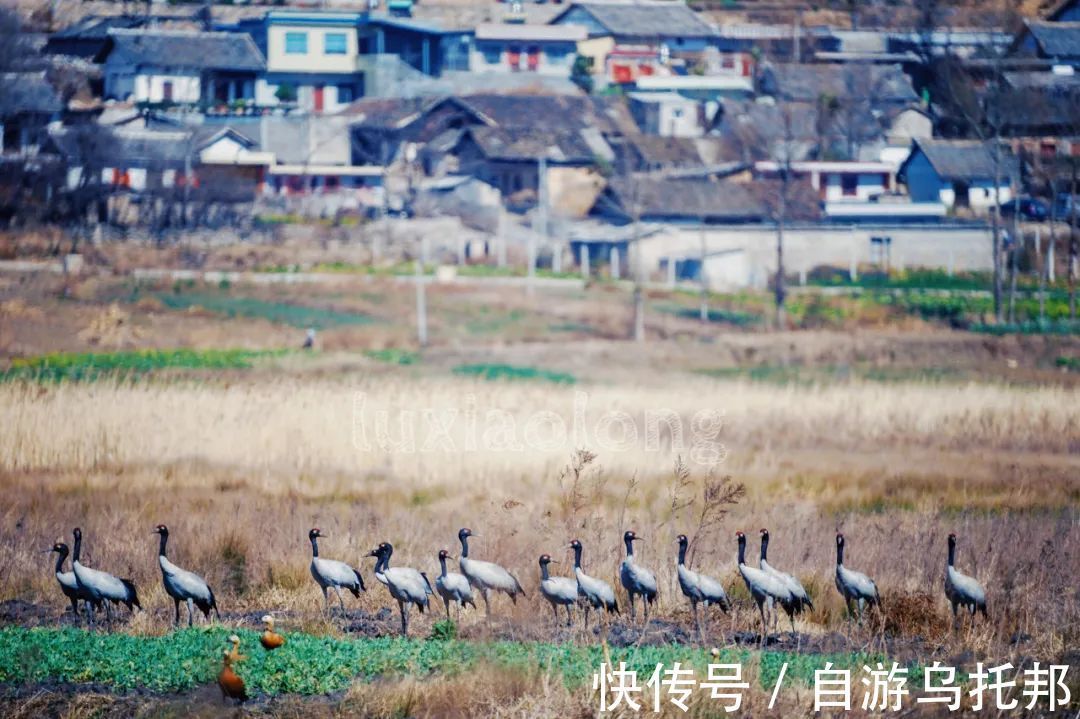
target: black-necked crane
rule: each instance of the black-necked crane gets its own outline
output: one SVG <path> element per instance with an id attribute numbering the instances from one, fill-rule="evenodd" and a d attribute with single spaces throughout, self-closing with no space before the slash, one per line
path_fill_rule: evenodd
<path id="1" fill-rule="evenodd" d="M 976 611 L 981 611 L 985 618 L 987 614 L 986 595 L 982 585 L 975 579 L 956 570 L 954 566 L 956 542 L 956 536 L 953 532 L 948 537 L 948 558 L 945 582 L 945 593 L 952 606 L 955 626 L 958 616 L 958 610 L 961 606 L 970 611 L 971 620 L 974 625 Z"/>
<path id="2" fill-rule="evenodd" d="M 449 572 L 447 568 L 447 559 L 452 558 L 447 549 L 441 549 L 438 554 L 440 565 L 440 574 L 437 578 L 435 584 L 436 590 L 443 599 L 446 611 L 447 619 L 450 619 L 450 604 L 456 602 L 459 606 L 459 611 L 469 604 L 476 608 L 471 585 L 465 576 L 456 572 Z"/>
<path id="3" fill-rule="evenodd" d="M 843 559 L 845 544 L 845 539 L 843 533 L 836 533 L 836 572 L 835 581 L 837 589 L 843 597 L 849 614 L 854 614 L 853 605 L 857 606 L 859 619 L 861 620 L 865 605 L 880 605 L 880 597 L 876 585 L 867 575 L 844 566 Z"/>
<path id="4" fill-rule="evenodd" d="M 730 603 L 722 585 L 718 580 L 701 573 L 692 570 L 686 566 L 686 557 L 689 541 L 686 535 L 681 534 L 676 538 L 679 546 L 678 552 L 677 571 L 680 587 L 684 595 L 690 600 L 696 625 L 701 633 L 701 624 L 698 614 L 698 604 L 703 603 L 707 610 L 708 606 L 717 605 L 725 614 L 730 608 Z"/>
<path id="5" fill-rule="evenodd" d="M 590 608 L 595 609 L 600 613 L 605 610 L 609 613 L 620 614 L 615 593 L 611 585 L 603 580 L 590 576 L 583 571 L 581 564 L 583 546 L 579 540 L 573 539 L 567 547 L 573 550 L 575 556 L 574 569 L 579 597 L 583 598 L 585 602 L 585 628 L 588 629 L 588 617 Z"/>
<path id="6" fill-rule="evenodd" d="M 543 554 L 539 558 L 541 577 L 540 587 L 542 596 L 551 604 L 555 618 L 555 622 L 558 623 L 558 606 L 565 606 L 567 616 L 567 627 L 572 625 L 572 606 L 578 599 L 578 586 L 576 580 L 565 577 L 554 577 L 549 575 L 549 563 L 558 563 L 547 554 Z"/>
<path id="7" fill-rule="evenodd" d="M 286 641 L 285 637 L 275 631 L 275 620 L 272 615 L 268 614 L 260 618 L 264 625 L 264 630 L 260 635 L 260 643 L 267 651 L 271 651 L 284 645 Z"/>
<path id="8" fill-rule="evenodd" d="M 333 588 L 337 594 L 343 615 L 347 615 L 344 605 L 341 588 L 346 588 L 356 597 L 366 590 L 362 577 L 359 571 L 344 562 L 319 557 L 317 539 L 324 536 L 318 528 L 314 528 L 309 531 L 309 538 L 312 550 L 311 573 L 314 579 L 320 587 L 324 596 L 324 607 L 329 612 L 328 589 Z"/>
<path id="9" fill-rule="evenodd" d="M 770 565 L 767 560 L 767 550 L 769 542 L 769 530 L 762 528 L 760 532 L 761 539 L 759 567 L 764 571 L 782 582 L 788 589 L 792 597 L 791 601 L 782 605 L 789 617 L 793 634 L 795 633 L 794 622 L 794 616 L 801 613 L 806 609 L 813 610 L 813 605 L 808 594 L 801 583 L 792 575 L 778 570 Z"/>
<path id="10" fill-rule="evenodd" d="M 73 533 L 74 539 L 73 562 L 73 571 L 78 587 L 90 597 L 91 601 L 86 603 L 88 619 L 93 625 L 93 616 L 90 607 L 91 603 L 104 603 L 107 621 L 111 626 L 112 618 L 111 605 L 123 603 L 132 613 L 134 608 L 141 608 L 135 585 L 130 579 L 116 577 L 106 572 L 87 567 L 80 562 L 82 537 L 81 528 L 74 528 Z"/>
<path id="11" fill-rule="evenodd" d="M 790 591 L 784 583 L 762 569 L 751 567 L 745 563 L 746 536 L 739 530 L 736 534 L 738 546 L 737 562 L 740 573 L 751 595 L 758 607 L 762 623 L 762 635 L 761 644 L 765 645 L 768 633 L 768 626 L 765 609 L 767 605 L 770 612 L 774 612 L 777 602 L 785 607 L 793 605 L 794 599 Z"/>
<path id="12" fill-rule="evenodd" d="M 408 636 L 408 615 L 410 604 L 416 606 L 422 614 L 429 605 L 428 595 L 435 594 L 425 574 L 413 568 L 389 566 L 393 548 L 389 542 L 383 542 L 368 555 L 377 558 L 374 572 L 376 579 L 386 585 L 393 598 L 398 602 L 402 625 L 402 636 Z"/>
<path id="13" fill-rule="evenodd" d="M 229 640 L 233 643 L 231 649 L 223 649 L 222 667 L 218 676 L 218 683 L 222 693 L 222 700 L 234 699 L 238 706 L 248 699 L 244 681 L 237 674 L 231 666 L 235 663 L 245 660 L 246 656 L 239 653 L 240 638 L 236 635 L 232 635 Z"/>
<path id="14" fill-rule="evenodd" d="M 469 528 L 461 528 L 458 534 L 462 549 L 459 561 L 460 569 L 471 585 L 479 591 L 485 603 L 486 614 L 490 617 L 490 606 L 488 594 L 491 591 L 503 592 L 509 596 L 512 602 L 516 604 L 516 596 L 519 594 L 527 599 L 525 592 L 516 578 L 505 568 L 492 562 L 477 560 L 469 557 L 468 538 L 479 536 L 473 534 Z"/>
<path id="15" fill-rule="evenodd" d="M 631 621 L 635 620 L 635 595 L 640 595 L 643 601 L 644 621 L 648 622 L 648 606 L 656 600 L 658 592 L 658 586 L 654 575 L 651 571 L 639 564 L 634 557 L 633 541 L 642 541 L 633 530 L 629 530 L 624 533 L 624 540 L 626 556 L 621 565 L 620 572 L 621 583 L 628 593 L 631 611 Z"/>
<path id="16" fill-rule="evenodd" d="M 169 536 L 167 525 L 159 524 L 152 533 L 159 534 L 159 546 L 158 561 L 162 574 L 164 587 L 168 595 L 173 599 L 175 608 L 174 625 L 179 625 L 180 617 L 180 602 L 186 602 L 189 618 L 189 627 L 193 626 L 193 605 L 198 607 L 208 621 L 212 609 L 220 621 L 220 613 L 217 607 L 215 596 L 206 581 L 199 576 L 175 565 L 167 558 L 166 549 Z"/>
<path id="17" fill-rule="evenodd" d="M 90 611 L 101 608 L 101 600 L 94 601 L 89 593 L 79 587 L 73 571 L 65 572 L 63 566 L 69 554 L 69 547 L 64 542 L 57 542 L 47 553 L 58 553 L 55 568 L 55 575 L 62 591 L 71 603 L 73 613 L 77 624 L 79 617 L 78 601 L 82 601 L 92 604 Z"/>

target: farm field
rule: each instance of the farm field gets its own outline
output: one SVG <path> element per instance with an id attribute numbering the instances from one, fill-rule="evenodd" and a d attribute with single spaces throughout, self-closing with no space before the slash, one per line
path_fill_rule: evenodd
<path id="1" fill-rule="evenodd" d="M 948 322 L 862 300 L 810 296 L 796 331 L 772 332 L 740 320 L 765 304 L 761 296 L 713 296 L 713 321 L 697 320 L 698 297 L 675 292 L 649 296 L 645 347 L 624 340 L 632 309 L 615 286 L 539 290 L 463 284 L 429 288 L 430 345 L 417 347 L 410 324 L 413 287 L 383 276 L 321 286 L 175 283 L 91 275 L 64 291 L 60 277 L 0 274 L 0 482 L 0 714 L 7 716 L 215 716 L 225 710 L 213 681 L 229 634 L 237 632 L 250 659 L 237 667 L 254 698 L 240 712 L 260 716 L 591 716 L 599 705 L 590 680 L 600 661 L 624 659 L 645 674 L 658 662 L 703 665 L 713 655 L 743 664 L 750 684 L 742 710 L 751 717 L 812 715 L 811 680 L 826 661 L 855 669 L 881 659 L 916 669 L 937 660 L 970 668 L 974 661 L 1071 663 L 1070 684 L 1077 702 L 1080 631 L 1080 400 L 1076 366 L 1080 343 L 1073 334 L 991 334 L 951 329 Z M 369 551 L 383 540 L 394 544 L 394 564 L 438 575 L 438 549 L 459 553 L 457 530 L 473 529 L 472 556 L 499 562 L 517 575 L 529 598 L 494 598 L 492 619 L 470 607 L 447 622 L 440 602 L 411 618 L 410 639 L 400 639 L 396 603 L 374 577 Z M 648 625 L 623 614 L 601 625 L 556 626 L 538 591 L 540 553 L 552 554 L 554 574 L 571 573 L 570 538 L 583 541 L 585 569 L 617 585 L 624 529 L 642 536 L 637 557 L 655 572 L 660 592 Z M 86 563 L 134 580 L 145 611 L 122 616 L 113 633 L 77 628 L 44 551 L 82 527 Z M 770 562 L 797 576 L 815 602 L 791 630 L 784 615 L 764 650 L 757 645 L 761 620 L 736 568 L 735 530 L 745 531 L 755 559 L 761 527 L 771 530 Z M 152 530 L 167 523 L 171 560 L 206 577 L 221 607 L 221 622 L 173 633 Z M 309 569 L 309 528 L 321 527 L 320 551 L 359 567 L 368 590 L 328 617 Z M 690 535 L 692 567 L 721 579 L 735 607 L 729 615 L 712 608 L 700 634 L 677 582 L 675 535 Z M 988 617 L 954 629 L 943 586 L 947 534 L 959 535 L 957 565 L 988 587 Z M 847 563 L 875 579 L 885 608 L 852 623 L 834 585 L 835 533 L 847 536 Z M 289 643 L 269 656 L 256 644 L 260 616 L 270 612 Z M 767 705 L 779 666 L 791 674 L 772 709 Z M 718 707 L 700 695 L 689 714 L 714 717 Z M 315 350 L 300 350 L 308 326 L 319 328 Z"/>

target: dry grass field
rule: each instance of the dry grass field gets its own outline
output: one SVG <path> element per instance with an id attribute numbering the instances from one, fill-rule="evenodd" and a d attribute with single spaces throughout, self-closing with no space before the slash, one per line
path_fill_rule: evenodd
<path id="1" fill-rule="evenodd" d="M 6 366 L 46 352 L 185 347 L 267 350 L 296 347 L 310 312 L 333 325 L 320 333 L 319 351 L 267 355 L 248 368 L 179 369 L 77 382 L 9 380 L 0 385 L 0 625 L 70 625 L 44 549 L 82 526 L 89 564 L 135 580 L 145 606 L 120 631 L 158 637 L 171 630 L 172 605 L 161 586 L 153 527 L 169 525 L 171 559 L 202 574 L 215 589 L 227 627 L 250 627 L 271 610 L 285 631 L 331 636 L 392 636 L 399 630 L 393 600 L 373 578 L 367 552 L 381 540 L 395 544 L 394 563 L 437 573 L 439 548 L 458 552 L 457 528 L 473 528 L 472 553 L 510 567 L 531 595 L 527 601 L 494 600 L 494 619 L 470 609 L 458 619 L 457 635 L 468 642 L 508 641 L 752 647 L 759 620 L 736 569 L 734 532 L 744 530 L 755 555 L 759 527 L 770 528 L 772 563 L 798 576 L 815 600 L 815 610 L 772 636 L 770 649 L 806 654 L 872 652 L 904 663 L 1053 660 L 1076 664 L 1080 632 L 1080 387 L 1053 359 L 1078 354 L 1072 337 L 978 336 L 922 325 L 774 333 L 709 326 L 654 309 L 649 316 L 650 343 L 640 351 L 617 337 L 629 314 L 622 295 L 602 286 L 529 300 L 520 291 L 456 287 L 431 290 L 433 345 L 417 352 L 407 319 L 411 289 L 385 279 L 333 287 L 137 287 L 116 278 L 88 278 L 59 300 L 59 278 L 3 276 L 0 283 L 0 339 Z M 489 666 L 467 676 L 401 677 L 355 682 L 345 694 L 312 699 L 281 697 L 249 711 L 274 716 L 576 716 L 594 712 L 594 696 L 562 685 L 543 666 L 521 671 Z M 539 553 L 551 553 L 569 573 L 568 539 L 584 541 L 586 569 L 616 584 L 624 528 L 642 535 L 641 559 L 656 572 L 661 592 L 652 624 L 643 632 L 622 616 L 601 632 L 555 627 L 537 591 Z M 7 688 L 0 712 L 15 716 L 217 715 L 214 693 L 117 695 L 67 686 Z M 322 554 L 361 566 L 370 591 L 348 600 L 349 620 L 322 615 L 322 596 L 309 574 L 308 528 L 323 529 Z M 721 578 L 737 605 L 729 617 L 713 611 L 700 638 L 675 578 L 676 537 L 691 535 L 693 567 Z M 948 532 L 960 535 L 958 565 L 988 588 L 990 619 L 954 630 L 942 586 Z M 847 563 L 877 581 L 887 610 L 858 625 L 849 621 L 833 583 L 836 531 L 848 537 Z M 785 696 L 770 713 L 760 691 L 747 698 L 752 716 L 809 714 L 806 691 Z M 489 379 L 461 370 L 474 367 L 514 367 L 519 379 Z M 430 635 L 441 611 L 413 618 L 412 636 Z M 716 499 L 737 484 L 745 489 L 729 504 Z"/>

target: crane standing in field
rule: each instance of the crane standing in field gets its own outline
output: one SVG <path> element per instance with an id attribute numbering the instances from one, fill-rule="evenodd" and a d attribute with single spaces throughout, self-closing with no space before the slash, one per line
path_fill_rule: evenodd
<path id="1" fill-rule="evenodd" d="M 785 585 L 793 598 L 789 602 L 781 603 L 791 622 L 792 631 L 795 635 L 794 616 L 803 612 L 805 607 L 813 611 L 813 605 L 803 585 L 792 575 L 778 570 L 771 566 L 767 560 L 767 550 L 769 542 L 769 530 L 762 528 L 760 532 L 761 539 L 759 567 Z"/>
<path id="2" fill-rule="evenodd" d="M 571 608 L 578 598 L 578 589 L 576 580 L 565 577 L 552 577 L 549 573 L 549 563 L 556 563 L 548 554 L 544 554 L 539 557 L 539 564 L 541 572 L 541 580 L 540 585 L 541 593 L 547 601 L 551 604 L 555 618 L 556 623 L 558 623 L 558 606 L 565 606 L 567 615 L 567 626 L 572 626 L 572 613 Z"/>
<path id="3" fill-rule="evenodd" d="M 176 566 L 166 557 L 166 547 L 169 536 L 169 529 L 160 523 L 153 532 L 160 536 L 158 561 L 162 574 L 164 587 L 168 595 L 173 599 L 175 607 L 174 625 L 179 625 L 180 617 L 180 602 L 186 602 L 189 616 L 189 627 L 193 626 L 193 604 L 198 607 L 208 621 L 212 609 L 220 621 L 220 615 L 213 592 L 207 583 L 200 576 Z"/>
<path id="4" fill-rule="evenodd" d="M 615 593 L 611 585 L 604 581 L 588 575 L 582 570 L 581 561 L 583 546 L 579 540 L 574 539 L 569 543 L 568 548 L 573 550 L 575 556 L 574 567 L 578 596 L 584 600 L 585 606 L 585 628 L 588 629 L 588 617 L 590 608 L 595 609 L 603 616 L 603 611 L 616 614 L 620 613 Z"/>
<path id="5" fill-rule="evenodd" d="M 337 594 L 343 615 L 347 615 L 341 593 L 341 587 L 348 589 L 357 599 L 361 592 L 366 590 L 360 572 L 344 562 L 328 559 L 320 558 L 317 539 L 324 536 L 318 528 L 312 528 L 309 533 L 309 538 L 312 550 L 312 559 L 310 567 L 311 574 L 321 589 L 324 596 L 325 609 L 329 613 L 328 589 L 332 587 Z"/>
<path id="6" fill-rule="evenodd" d="M 390 543 L 384 542 L 368 554 L 377 559 L 374 572 L 376 579 L 386 585 L 391 595 L 398 603 L 401 616 L 402 636 L 407 636 L 409 604 L 415 605 L 422 614 L 429 605 L 428 595 L 435 594 L 425 574 L 413 568 L 388 566 L 394 549 Z"/>
<path id="7" fill-rule="evenodd" d="M 90 597 L 90 602 L 85 603 L 90 624 L 94 624 L 91 604 L 104 603 L 107 622 L 111 627 L 112 621 L 111 605 L 125 604 L 131 613 L 136 608 L 141 609 L 135 586 L 130 579 L 120 579 L 106 572 L 84 566 L 80 561 L 82 537 L 81 528 L 74 528 L 73 533 L 74 538 L 73 571 L 79 589 Z"/>
<path id="8" fill-rule="evenodd" d="M 631 612 L 631 621 L 635 620 L 635 595 L 640 595 L 643 601 L 644 621 L 648 622 L 648 606 L 656 601 L 658 590 L 657 583 L 654 575 L 651 571 L 637 563 L 633 553 L 633 541 L 642 541 L 631 529 L 624 533 L 626 556 L 621 565 L 620 575 L 621 583 L 628 593 Z"/>
<path id="9" fill-rule="evenodd" d="M 680 534 L 677 538 L 679 548 L 678 552 L 677 569 L 678 578 L 681 590 L 691 603 L 695 621 L 699 634 L 703 632 L 702 626 L 698 613 L 698 602 L 703 603 L 707 610 L 708 606 L 717 605 L 726 614 L 730 608 L 730 603 L 722 585 L 719 581 L 706 575 L 690 570 L 685 563 L 689 542 L 686 535 Z"/>
<path id="10" fill-rule="evenodd" d="M 738 546 L 737 562 L 740 573 L 751 595 L 758 607 L 762 623 L 761 646 L 767 644 L 768 628 L 765 607 L 768 606 L 770 613 L 775 612 L 775 604 L 779 603 L 786 606 L 792 605 L 794 601 L 792 594 L 785 584 L 760 568 L 751 567 L 745 563 L 746 536 L 740 530 L 736 534 Z"/>
<path id="11" fill-rule="evenodd" d="M 82 601 L 93 604 L 87 611 L 92 611 L 101 608 L 101 599 L 94 603 L 89 592 L 79 587 L 73 571 L 67 573 L 62 569 L 69 552 L 69 548 L 65 543 L 57 542 L 48 552 L 54 552 L 58 555 L 55 567 L 55 575 L 62 591 L 71 603 L 72 610 L 77 624 L 79 620 L 79 612 L 78 601 Z"/>
<path id="12" fill-rule="evenodd" d="M 985 618 L 987 614 L 986 594 L 982 585 L 975 579 L 958 571 L 954 568 L 956 537 L 955 533 L 949 533 L 948 538 L 948 556 L 945 583 L 945 593 L 951 604 L 954 617 L 954 627 L 958 618 L 958 607 L 962 606 L 970 612 L 972 627 L 974 624 L 976 611 L 980 611 Z"/>
<path id="13" fill-rule="evenodd" d="M 865 574 L 846 568 L 843 563 L 843 557 L 845 545 L 845 539 L 843 533 L 836 533 L 836 585 L 838 590 L 843 597 L 849 614 L 854 614 L 852 603 L 854 602 L 858 610 L 858 620 L 862 620 L 865 605 L 877 605 L 880 609 L 880 597 L 875 583 Z"/>
<path id="14" fill-rule="evenodd" d="M 486 614 L 490 617 L 489 591 L 501 591 L 508 595 L 516 605 L 516 598 L 518 594 L 528 598 L 517 579 L 507 570 L 501 566 L 492 562 L 476 560 L 469 557 L 468 538 L 478 536 L 473 534 L 469 528 L 461 528 L 458 534 L 462 549 L 459 561 L 459 565 L 463 574 L 472 586 L 478 589 L 485 604 Z"/>
<path id="15" fill-rule="evenodd" d="M 450 605 L 453 601 L 459 604 L 459 612 L 467 604 L 471 604 L 475 610 L 476 607 L 471 586 L 467 578 L 462 574 L 448 571 L 446 561 L 450 556 L 448 550 L 442 548 L 438 554 L 441 570 L 435 584 L 436 590 L 443 599 L 446 611 L 447 619 L 450 619 Z"/>

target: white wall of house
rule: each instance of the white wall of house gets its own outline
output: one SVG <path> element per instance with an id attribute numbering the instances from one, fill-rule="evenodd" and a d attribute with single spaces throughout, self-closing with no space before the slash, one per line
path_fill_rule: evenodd
<path id="1" fill-rule="evenodd" d="M 576 53 L 576 44 L 572 42 L 542 42 L 491 40 L 477 40 L 473 45 L 470 55 L 470 70 L 477 73 L 494 72 L 534 72 L 545 76 L 570 77 Z M 534 50 L 536 61 L 535 70 L 529 63 L 530 50 Z M 516 52 L 517 58 L 516 67 L 511 61 Z"/>
<path id="2" fill-rule="evenodd" d="M 643 133 L 668 137 L 699 137 L 705 134 L 699 116 L 698 105 L 695 101 L 673 94 L 642 94 L 631 95 L 631 112 Z"/>
<path id="3" fill-rule="evenodd" d="M 829 202 L 853 202 L 858 201 L 865 202 L 887 191 L 883 177 L 879 174 L 854 174 L 848 175 L 848 182 L 855 182 L 854 194 L 845 194 L 844 175 L 837 173 L 831 173 L 824 176 L 824 201 Z"/>
<path id="4" fill-rule="evenodd" d="M 993 179 L 973 182 L 968 189 L 968 202 L 970 207 L 975 210 L 987 210 L 997 204 L 1009 202 L 1013 197 L 1011 189 L 1008 185 L 1002 185 L 997 193 L 994 192 L 994 184 Z"/>
<path id="5" fill-rule="evenodd" d="M 292 87 L 296 96 L 296 103 L 302 109 L 313 111 L 315 107 L 315 94 L 317 85 L 299 82 L 292 79 L 259 77 L 255 84 L 255 104 L 265 106 L 273 106 L 281 103 L 276 94 L 280 86 L 287 83 Z M 331 113 L 343 109 L 356 99 L 355 93 L 342 89 L 341 85 L 354 86 L 354 76 L 343 76 L 341 84 L 322 84 L 323 100 L 322 112 Z"/>
<path id="6" fill-rule="evenodd" d="M 137 102 L 164 102 L 171 93 L 170 101 L 180 103 L 198 103 L 201 98 L 201 82 L 198 75 L 184 74 L 136 74 L 130 98 Z"/>

